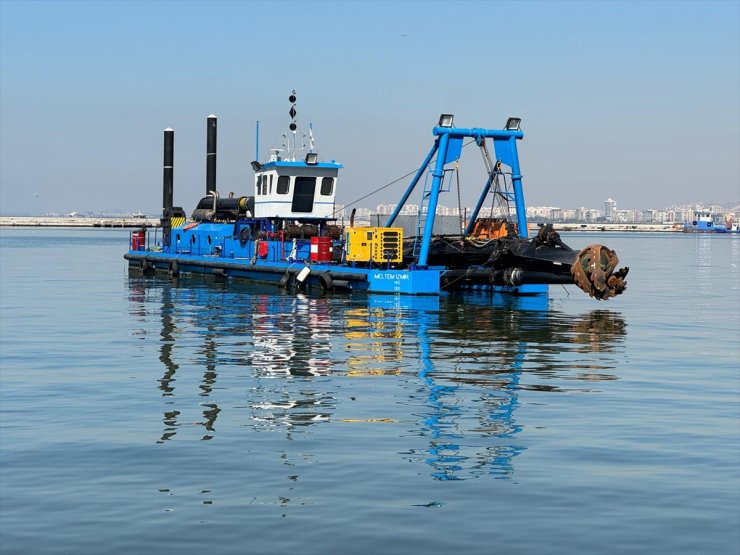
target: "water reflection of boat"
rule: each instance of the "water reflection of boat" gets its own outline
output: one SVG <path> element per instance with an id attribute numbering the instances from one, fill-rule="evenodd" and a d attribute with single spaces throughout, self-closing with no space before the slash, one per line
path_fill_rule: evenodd
<path id="1" fill-rule="evenodd" d="M 507 478 L 513 471 L 512 460 L 527 448 L 517 437 L 521 429 L 515 418 L 521 390 L 558 391 L 560 387 L 551 383 L 554 377 L 595 382 L 615 379 L 613 352 L 626 333 L 626 324 L 619 315 L 609 311 L 593 311 L 575 317 L 550 310 L 548 300 L 540 297 L 522 298 L 500 297 L 491 302 L 491 295 L 467 293 L 435 307 L 432 299 L 416 299 L 407 303 L 402 297 L 392 300 L 376 297 L 369 299 L 369 308 L 381 319 L 384 311 L 396 314 L 405 323 L 404 335 L 419 338 L 414 350 L 419 364 L 418 377 L 423 385 L 425 410 L 409 433 L 426 439 L 423 447 L 409 449 L 403 456 L 432 466 L 432 477 L 442 480 L 465 479 L 485 474 Z M 382 373 L 375 367 L 374 374 Z"/>
<path id="2" fill-rule="evenodd" d="M 170 439 L 184 422 L 203 426 L 206 431 L 201 439 L 211 439 L 220 407 L 214 402 L 207 402 L 215 386 L 219 366 L 245 366 L 253 369 L 253 378 L 260 382 L 252 390 L 252 419 L 261 425 L 284 424 L 298 426 L 326 420 L 333 398 L 304 387 L 294 391 L 281 386 L 274 389 L 266 385 L 281 378 L 297 378 L 326 375 L 332 370 L 326 298 L 274 293 L 250 295 L 247 309 L 242 289 L 211 284 L 194 287 L 192 283 L 182 287 L 162 281 L 130 280 L 132 316 L 145 322 L 152 310 L 145 305 L 156 303 L 161 323 L 159 358 L 164 367 L 164 373 L 158 382 L 164 398 L 175 397 L 178 376 L 183 368 L 202 367 L 202 378 L 198 387 L 202 417 L 197 419 L 181 417 L 181 411 L 167 407 L 164 412 L 162 441 Z M 189 352 L 193 358 L 179 363 L 176 351 L 177 342 L 184 341 L 191 346 L 194 335 L 202 345 Z M 139 329 L 134 334 L 146 336 L 146 331 Z"/>
<path id="3" fill-rule="evenodd" d="M 135 335 L 146 336 L 159 329 L 159 359 L 164 368 L 159 383 L 163 407 L 161 443 L 198 429 L 202 440 L 214 437 L 224 404 L 219 402 L 219 391 L 246 391 L 247 403 L 227 410 L 248 412 L 241 425 L 256 431 L 308 432 L 314 424 L 360 426 L 364 433 L 379 433 L 363 427 L 389 424 L 387 433 L 404 438 L 406 447 L 398 456 L 430 467 L 435 479 L 466 479 L 482 475 L 509 477 L 513 471 L 513 459 L 527 449 L 516 415 L 524 391 L 547 392 L 565 388 L 568 380 L 579 381 L 578 388 L 617 378 L 613 373 L 626 327 L 618 313 L 602 310 L 574 316 L 551 309 L 546 297 L 497 297 L 481 293 L 463 293 L 446 297 L 371 296 L 349 297 L 292 295 L 273 289 L 209 285 L 178 287 L 177 280 L 131 279 L 130 283 L 131 315 L 137 322 Z M 378 387 L 392 396 L 377 397 Z M 193 370 L 200 376 L 194 386 Z"/>

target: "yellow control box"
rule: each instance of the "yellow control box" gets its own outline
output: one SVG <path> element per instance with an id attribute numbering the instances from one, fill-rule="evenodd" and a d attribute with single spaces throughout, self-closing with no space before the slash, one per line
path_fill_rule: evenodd
<path id="1" fill-rule="evenodd" d="M 403 255 L 403 228 L 371 227 L 362 227 L 360 228 L 348 228 L 346 234 L 346 261 L 365 262 L 371 261 L 381 263 L 387 262 L 394 263 L 401 263 Z"/>

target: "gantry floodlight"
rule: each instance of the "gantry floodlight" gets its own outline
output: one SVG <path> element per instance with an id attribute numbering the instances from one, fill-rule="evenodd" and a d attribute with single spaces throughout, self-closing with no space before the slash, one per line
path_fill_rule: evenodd
<path id="1" fill-rule="evenodd" d="M 257 161 L 252 161 L 251 164 L 252 169 L 256 172 L 261 170 L 261 164 Z"/>
<path id="2" fill-rule="evenodd" d="M 314 165 L 318 164 L 318 154 L 316 153 L 310 152 L 306 154 L 305 163 L 308 165 Z"/>
<path id="3" fill-rule="evenodd" d="M 505 129 L 508 130 L 516 131 L 520 130 L 521 118 L 511 117 L 509 117 L 506 122 Z"/>
<path id="4" fill-rule="evenodd" d="M 441 127 L 450 128 L 453 126 L 453 122 L 454 116 L 451 114 L 442 114 L 440 117 L 438 126 Z"/>

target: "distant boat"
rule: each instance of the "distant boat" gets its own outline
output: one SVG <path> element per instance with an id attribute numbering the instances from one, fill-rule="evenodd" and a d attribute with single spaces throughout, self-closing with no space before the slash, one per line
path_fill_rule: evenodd
<path id="1" fill-rule="evenodd" d="M 725 217 L 725 232 L 730 233 L 740 233 L 740 222 L 734 222 L 733 214 L 727 214 Z"/>
<path id="2" fill-rule="evenodd" d="M 716 223 L 717 219 L 713 213 L 709 211 L 695 211 L 691 222 L 685 222 L 683 231 L 689 233 L 736 233 L 740 232 L 740 226 L 733 222 L 733 218 L 730 214 L 725 218 L 725 223 Z"/>
<path id="3" fill-rule="evenodd" d="M 132 218 L 142 219 L 146 219 L 147 217 L 147 215 L 139 211 L 135 213 L 133 213 L 129 216 Z"/>

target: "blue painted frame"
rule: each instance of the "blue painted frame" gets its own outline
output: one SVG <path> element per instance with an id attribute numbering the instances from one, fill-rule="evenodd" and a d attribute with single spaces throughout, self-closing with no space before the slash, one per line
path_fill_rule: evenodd
<path id="1" fill-rule="evenodd" d="M 435 155 L 437 156 L 432 174 L 433 178 L 423 235 L 419 253 L 418 266 L 427 267 L 428 255 L 431 241 L 439 195 L 443 179 L 445 164 L 455 162 L 459 157 L 459 141 L 469 137 L 475 139 L 477 144 L 482 144 L 486 138 L 493 139 L 496 158 L 511 168 L 511 177 L 517 218 L 518 236 L 524 238 L 528 238 L 526 212 L 522 186 L 522 179 L 516 142 L 524 137 L 522 130 L 505 130 L 474 128 L 437 127 L 433 129 L 435 142 L 416 174 L 410 183 L 393 213 L 385 223 L 385 227 L 391 227 Z M 491 187 L 491 180 L 489 176 L 484 186 L 471 219 L 475 219 Z M 470 230 L 470 225 L 466 231 Z"/>

